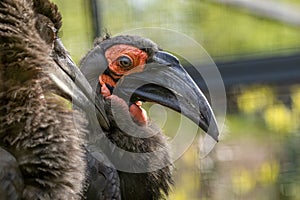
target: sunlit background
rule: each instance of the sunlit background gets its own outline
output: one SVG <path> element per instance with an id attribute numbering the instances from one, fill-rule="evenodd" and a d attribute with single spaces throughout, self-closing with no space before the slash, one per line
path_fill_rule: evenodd
<path id="1" fill-rule="evenodd" d="M 58 5 L 63 17 L 63 29 L 60 34 L 65 45 L 77 63 L 92 47 L 95 36 L 107 32 L 113 35 L 132 29 L 147 27 L 160 27 L 178 31 L 191 37 L 203 46 L 219 67 L 225 83 L 227 99 L 227 111 L 225 127 L 222 131 L 221 139 L 212 152 L 204 159 L 200 159 L 197 140 L 175 164 L 176 168 L 174 172 L 176 184 L 169 198 L 173 200 L 223 200 L 246 199 L 295 200 L 300 199 L 300 70 L 300 10 L 300 0 L 255 0 L 251 1 L 233 0 L 163 0 L 98 0 L 97 8 L 90 3 L 94 0 L 54 0 Z M 170 111 L 165 111 L 164 115 L 166 122 L 161 124 L 166 134 L 172 137 L 172 132 L 176 132 L 174 124 L 178 122 L 178 116 L 172 117 L 166 117 Z M 98 20 L 95 20 L 95 7 L 97 10 Z"/>

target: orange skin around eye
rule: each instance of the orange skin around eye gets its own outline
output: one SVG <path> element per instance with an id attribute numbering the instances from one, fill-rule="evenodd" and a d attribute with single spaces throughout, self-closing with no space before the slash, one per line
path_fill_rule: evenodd
<path id="1" fill-rule="evenodd" d="M 116 74 L 117 74 L 121 76 L 125 74 L 125 73 L 138 66 L 142 66 L 146 63 L 147 57 L 148 59 L 147 53 L 135 47 L 128 45 L 121 44 L 119 45 L 115 45 L 108 49 L 105 53 L 105 57 L 107 58 L 108 64 L 109 69 Z M 133 62 L 132 66 L 128 68 L 123 68 L 120 66 L 118 66 L 117 59 L 122 56 L 126 56 L 130 58 Z M 117 78 L 119 77 L 115 77 L 113 78 Z"/>
<path id="2" fill-rule="evenodd" d="M 147 53 L 135 47 L 128 45 L 121 44 L 119 45 L 115 45 L 111 47 L 105 52 L 105 56 L 108 62 L 108 66 L 109 70 L 114 73 L 109 75 L 103 74 L 99 76 L 99 81 L 101 85 L 101 94 L 105 97 L 111 96 L 111 91 L 107 88 L 106 84 L 111 85 L 109 86 L 115 87 L 116 83 L 114 80 L 120 78 L 131 70 L 138 66 L 144 66 L 148 57 Z M 132 117 L 138 124 L 142 125 L 146 125 L 148 120 L 146 111 L 141 107 L 142 103 L 138 101 L 130 106 L 129 111 Z M 126 68 L 119 66 L 117 61 L 120 56 L 125 56 L 130 58 L 132 62 L 132 66 Z"/>

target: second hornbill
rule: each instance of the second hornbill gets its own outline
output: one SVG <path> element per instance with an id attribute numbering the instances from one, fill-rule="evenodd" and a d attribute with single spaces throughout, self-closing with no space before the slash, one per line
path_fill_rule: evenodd
<path id="1" fill-rule="evenodd" d="M 109 161 L 107 166 L 90 160 L 88 164 L 90 171 L 87 195 L 88 199 L 98 199 L 101 195 L 104 200 L 106 195 L 112 191 L 110 185 L 115 185 L 115 193 L 121 193 L 121 199 L 145 199 L 154 200 L 166 197 L 173 182 L 171 174 L 172 165 L 166 139 L 158 128 L 148 119 L 146 111 L 141 106 L 143 102 L 154 102 L 170 108 L 185 115 L 217 141 L 219 133 L 215 117 L 209 104 L 199 88 L 181 65 L 178 59 L 171 54 L 161 49 L 151 40 L 139 36 L 122 35 L 113 37 L 107 36 L 97 40 L 94 47 L 81 61 L 80 68 L 92 87 L 97 97 L 96 103 L 104 104 L 106 114 L 109 121 L 102 126 L 101 130 L 90 127 L 92 131 L 103 133 L 108 140 L 98 143 L 92 140 L 93 146 L 99 146 Z M 110 173 L 115 167 L 118 172 Z M 100 190 L 98 182 L 103 183 Z M 136 154 L 145 154 L 145 156 L 136 156 Z M 157 151 L 157 154 L 150 154 Z"/>
<path id="2" fill-rule="evenodd" d="M 96 108 L 90 100 L 92 95 L 92 90 L 79 69 L 74 63 L 58 37 L 58 32 L 62 25 L 61 16 L 56 5 L 47 0 L 0 0 L 0 7 L 0 200 L 47 200 L 70 199 L 77 200 L 82 198 L 86 176 L 86 157 L 89 153 L 84 149 L 87 120 L 77 111 L 73 110 L 68 102 L 71 101 L 88 113 Z M 105 108 L 96 107 L 101 115 Z M 75 84 L 75 75 L 78 79 Z"/>

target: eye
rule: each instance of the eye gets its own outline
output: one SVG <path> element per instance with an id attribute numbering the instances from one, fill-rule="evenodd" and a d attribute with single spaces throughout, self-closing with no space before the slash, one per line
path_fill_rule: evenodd
<path id="1" fill-rule="evenodd" d="M 124 68 L 128 68 L 132 67 L 133 63 L 131 59 L 132 58 L 130 58 L 126 56 L 122 56 L 118 58 L 117 61 L 117 65 Z"/>
<path id="2" fill-rule="evenodd" d="M 43 33 L 42 38 L 47 42 L 45 43 L 51 44 L 55 38 L 55 33 L 53 29 L 49 26 L 45 26 L 47 27 L 44 27 L 42 31 L 43 31 Z"/>
<path id="3" fill-rule="evenodd" d="M 57 31 L 54 26 L 54 25 L 50 19 L 43 15 L 39 14 L 37 16 L 37 20 L 35 26 L 40 36 L 47 44 L 52 45 L 54 40 L 56 36 Z"/>

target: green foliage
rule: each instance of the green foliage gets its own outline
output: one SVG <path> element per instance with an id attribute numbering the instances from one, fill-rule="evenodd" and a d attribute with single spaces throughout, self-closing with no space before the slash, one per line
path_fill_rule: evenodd
<path id="1" fill-rule="evenodd" d="M 251 87 L 246 89 L 242 89 L 242 94 L 238 97 L 237 101 L 239 109 L 245 113 L 249 114 L 253 113 L 258 112 L 265 108 L 266 106 L 274 103 L 274 93 L 270 87 L 264 86 L 253 86 Z"/>
<path id="2" fill-rule="evenodd" d="M 255 16 L 241 10 L 213 3 L 209 1 L 198 1 L 194 0 L 186 1 L 179 1 L 165 0 L 163 4 L 157 0 L 148 1 L 142 0 L 116 0 L 112 1 L 105 0 L 101 1 L 101 12 L 103 28 L 113 35 L 131 29 L 147 27 L 159 27 L 172 29 L 184 33 L 198 41 L 208 52 L 215 59 L 229 59 L 250 54 L 261 55 L 265 55 L 283 53 L 288 53 L 299 50 L 300 45 L 299 28 Z M 63 15 L 63 25 L 62 36 L 64 43 L 69 50 L 76 61 L 82 57 L 92 45 L 93 38 L 90 15 L 91 14 L 87 3 L 81 0 L 54 0 L 58 5 Z"/>
<path id="3" fill-rule="evenodd" d="M 208 1 L 174 1 L 168 0 L 162 5 L 156 1 L 142 1 L 136 5 L 138 1 L 123 1 L 117 0 L 112 3 L 111 1 L 103 1 L 103 16 L 104 26 L 114 34 L 130 29 L 148 27 L 160 27 L 173 29 L 187 34 L 202 44 L 209 54 L 215 58 L 218 57 L 231 56 L 236 57 L 251 53 L 270 54 L 279 53 L 275 51 L 284 49 L 288 52 L 298 50 L 300 45 L 299 28 L 251 15 L 247 12 L 222 5 L 212 3 Z"/>
<path id="4" fill-rule="evenodd" d="M 193 31 L 192 37 L 201 42 L 205 49 L 214 57 L 222 57 L 230 55 L 234 58 L 241 56 L 245 56 L 245 54 L 265 55 L 279 53 L 275 51 L 284 49 L 290 51 L 294 48 L 298 49 L 300 42 L 300 36 L 299 38 L 300 29 L 292 26 L 252 15 L 240 9 L 236 9 L 228 6 L 210 3 L 207 1 L 201 3 L 198 1 L 191 1 L 194 3 L 189 8 L 193 14 L 188 16 L 190 16 L 189 23 L 192 27 L 189 29 Z"/>
<path id="5" fill-rule="evenodd" d="M 243 93 L 239 96 L 238 95 L 237 101 L 239 109 L 248 116 L 255 115 L 255 117 L 260 119 L 264 121 L 267 128 L 271 131 L 273 131 L 287 135 L 296 132 L 300 127 L 298 122 L 299 116 L 300 93 L 299 86 L 295 86 L 291 88 L 291 95 L 292 103 L 290 108 L 281 101 L 276 98 L 275 92 L 272 88 L 265 86 L 255 86 L 251 86 L 251 87 L 247 89 L 243 89 Z"/>
<path id="6" fill-rule="evenodd" d="M 299 163 L 300 165 L 299 142 L 299 133 L 300 129 L 299 122 L 299 113 L 298 108 L 300 100 L 300 89 L 299 85 L 294 86 L 289 89 L 286 87 L 286 92 L 291 96 L 291 100 L 290 104 L 282 101 L 277 98 L 276 89 L 261 85 L 257 85 L 242 89 L 242 93 L 237 97 L 237 101 L 240 112 L 237 114 L 232 114 L 227 117 L 227 122 L 229 134 L 223 144 L 233 152 L 233 158 L 238 157 L 232 160 L 232 173 L 228 172 L 230 175 L 232 188 L 228 187 L 227 190 L 232 192 L 238 197 L 248 199 L 247 197 L 253 197 L 257 198 L 261 197 L 260 195 L 266 196 L 272 199 L 300 199 L 300 194 L 298 188 L 300 182 Z M 225 163 L 221 162 L 217 173 L 221 174 L 224 167 Z M 217 152 L 223 149 L 217 147 Z M 245 156 L 240 157 L 238 152 Z M 261 194 L 257 191 L 263 191 Z M 266 191 L 274 191 L 269 193 Z"/>
<path id="7" fill-rule="evenodd" d="M 92 34 L 91 21 L 89 13 L 88 6 L 84 1 L 80 0 L 52 0 L 58 5 L 60 13 L 62 13 L 63 23 L 62 29 L 59 34 L 62 39 L 64 44 L 70 53 L 75 62 L 79 63 L 78 62 L 87 52 L 92 46 L 92 40 L 93 42 Z"/>

